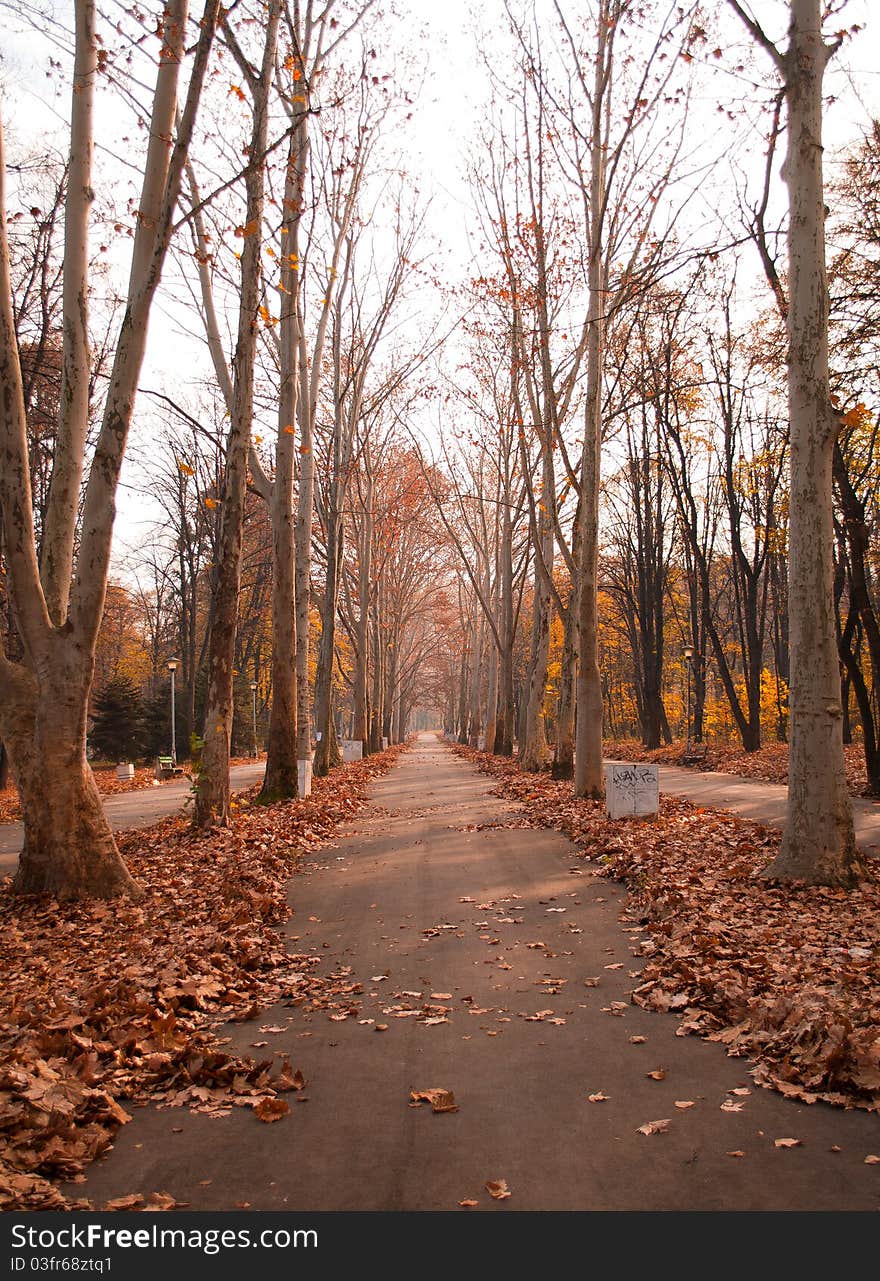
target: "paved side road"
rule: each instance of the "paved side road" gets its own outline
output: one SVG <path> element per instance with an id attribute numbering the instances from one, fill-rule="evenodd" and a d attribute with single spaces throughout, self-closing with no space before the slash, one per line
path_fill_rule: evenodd
<path id="1" fill-rule="evenodd" d="M 677 1019 L 629 1003 L 640 970 L 638 921 L 621 917 L 624 889 L 602 878 L 561 833 L 517 827 L 518 809 L 490 793 L 491 781 L 426 735 L 371 790 L 371 805 L 326 848 L 314 853 L 291 880 L 285 937 L 292 952 L 314 958 L 316 972 L 363 986 L 347 1016 L 300 1002 L 294 977 L 290 999 L 221 1030 L 234 1048 L 257 1057 L 286 1054 L 308 1083 L 279 1124 L 263 1125 L 248 1107 L 211 1117 L 182 1108 L 137 1107 L 107 1156 L 72 1191 L 95 1202 L 135 1192 L 166 1191 L 192 1209 L 457 1211 L 461 1200 L 477 1203 L 469 1213 L 529 1210 L 876 1210 L 880 1204 L 880 1166 L 864 1164 L 868 1154 L 880 1154 L 880 1119 L 869 1113 L 800 1104 L 752 1085 L 748 1060 L 728 1057 L 722 1045 L 676 1035 Z M 451 1090 L 458 1111 L 433 1114 L 429 1106 L 410 1107 L 411 1091 Z M 484 1184 L 506 1180 L 510 1198 L 492 1201 Z"/>
<path id="2" fill-rule="evenodd" d="M 182 809 L 190 795 L 191 787 L 188 779 L 166 783 L 159 786 L 111 795 L 103 803 L 113 831 L 147 826 Z M 23 827 L 21 823 L 0 824 L 0 874 L 15 872 L 23 840 Z M 265 768 L 265 761 L 233 767 L 230 772 L 232 790 L 244 790 L 262 779 Z"/>
<path id="3" fill-rule="evenodd" d="M 724 773 L 660 766 L 660 785 L 663 792 L 684 797 L 698 805 L 729 810 L 743 817 L 774 827 L 784 827 L 787 802 L 787 786 Z M 852 799 L 855 831 L 857 844 L 872 856 L 880 856 L 880 801 L 856 797 Z"/>

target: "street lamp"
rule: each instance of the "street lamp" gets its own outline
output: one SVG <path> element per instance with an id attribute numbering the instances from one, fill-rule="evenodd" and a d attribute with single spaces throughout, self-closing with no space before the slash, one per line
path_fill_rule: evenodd
<path id="1" fill-rule="evenodd" d="M 256 701 L 256 693 L 258 686 L 257 681 L 251 681 L 250 686 L 252 694 L 253 733 L 253 753 L 255 760 L 258 756 L 257 739 L 257 724 Z"/>
<path id="2" fill-rule="evenodd" d="M 179 660 L 173 658 L 168 660 L 167 665 L 170 675 L 171 728 L 171 755 L 172 767 L 176 766 L 176 735 L 175 712 L 175 674 Z"/>
<path id="3" fill-rule="evenodd" d="M 692 646 L 686 646 L 683 651 L 686 664 L 687 674 L 687 686 L 686 755 L 690 755 L 691 751 L 691 671 L 694 652 Z"/>

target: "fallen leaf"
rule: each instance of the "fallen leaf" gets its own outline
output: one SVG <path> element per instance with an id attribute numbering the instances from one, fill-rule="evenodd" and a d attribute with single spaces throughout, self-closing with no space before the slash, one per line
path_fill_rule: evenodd
<path id="1" fill-rule="evenodd" d="M 659 1133 L 663 1133 L 668 1130 L 670 1123 L 670 1119 L 661 1119 L 649 1122 L 637 1128 L 637 1132 L 647 1136 Z"/>
<path id="2" fill-rule="evenodd" d="M 599 977 L 588 977 L 583 980 L 583 985 L 587 987 L 594 987 L 598 986 L 599 982 Z"/>
<path id="3" fill-rule="evenodd" d="M 864 1164 L 871 1165 L 875 1165 L 880 1164 L 880 1155 L 870 1154 L 864 1158 Z"/>
<path id="4" fill-rule="evenodd" d="M 289 1113 L 290 1109 L 288 1104 L 285 1100 L 272 1096 L 265 1096 L 254 1106 L 254 1111 L 259 1120 L 266 1123 L 273 1123 Z"/>
<path id="5" fill-rule="evenodd" d="M 455 1102 L 453 1092 L 437 1087 L 423 1090 L 414 1090 L 410 1092 L 410 1099 L 414 1102 L 430 1102 L 433 1113 L 458 1112 L 458 1107 Z"/>
<path id="6" fill-rule="evenodd" d="M 727 1092 L 736 1096 L 749 1096 L 752 1092 L 748 1087 L 735 1087 Z"/>
<path id="7" fill-rule="evenodd" d="M 595 1093 L 594 1093 L 587 1096 L 589 1101 L 594 1103 L 608 1100 L 610 1096 L 608 1096 L 600 1091 Z"/>
<path id="8" fill-rule="evenodd" d="M 792 1138 L 780 1138 L 773 1141 L 776 1148 L 792 1148 L 796 1146 L 800 1146 L 802 1142 L 800 1139 Z"/>
<path id="9" fill-rule="evenodd" d="M 680 1100 L 673 1103 L 675 1107 L 681 1110 L 685 1110 L 695 1106 L 694 1101 L 686 1100 Z"/>
<path id="10" fill-rule="evenodd" d="M 729 1157 L 737 1158 L 741 1158 L 745 1156 L 745 1152 L 742 1150 L 733 1150 L 726 1153 Z"/>
<path id="11" fill-rule="evenodd" d="M 476 1200 L 470 1199 L 463 1199 L 458 1202 L 459 1206 L 463 1208 L 468 1208 L 475 1207 L 480 1203 Z"/>
<path id="12" fill-rule="evenodd" d="M 657 1081 L 663 1081 L 666 1077 L 666 1072 L 663 1067 L 660 1067 L 645 1074 L 647 1078 Z"/>
<path id="13" fill-rule="evenodd" d="M 634 1035 L 629 1037 L 630 1043 L 635 1044 L 641 1044 L 646 1042 L 647 1038 L 642 1035 Z"/>
<path id="14" fill-rule="evenodd" d="M 493 1199 L 499 1200 L 509 1198 L 511 1194 L 505 1179 L 495 1181 L 490 1180 L 485 1183 L 485 1188 Z"/>
<path id="15" fill-rule="evenodd" d="M 732 1113 L 738 1113 L 742 1111 L 745 1105 L 743 1101 L 736 1101 L 732 1099 L 726 1099 L 720 1106 L 720 1110 Z"/>
<path id="16" fill-rule="evenodd" d="M 452 999 L 452 993 L 444 993 L 436 992 L 431 994 L 431 999 L 436 1000 L 443 1001 Z"/>
<path id="17" fill-rule="evenodd" d="M 175 1208 L 180 1204 L 168 1192 L 151 1192 L 143 1209 L 150 1211 L 166 1211 Z"/>
<path id="18" fill-rule="evenodd" d="M 377 1023 L 375 1026 L 374 1030 L 378 1032 L 383 1032 L 387 1030 L 389 1025 Z"/>

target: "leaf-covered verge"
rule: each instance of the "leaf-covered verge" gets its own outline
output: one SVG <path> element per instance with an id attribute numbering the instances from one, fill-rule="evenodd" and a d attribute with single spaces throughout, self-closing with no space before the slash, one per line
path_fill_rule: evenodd
<path id="1" fill-rule="evenodd" d="M 707 744 L 705 756 L 694 766 L 701 770 L 717 771 L 774 783 L 786 784 L 788 779 L 789 747 L 787 743 L 772 742 L 749 754 L 735 744 Z M 657 749 L 647 750 L 637 739 L 606 740 L 603 753 L 608 760 L 641 761 L 673 766 L 688 766 L 693 764 L 693 758 L 688 759 L 685 744 L 678 742 Z M 863 747 L 857 744 L 844 746 L 845 766 L 848 786 L 852 795 L 867 795 L 867 778 Z"/>
<path id="2" fill-rule="evenodd" d="M 290 1110 L 281 1094 L 303 1088 L 302 1076 L 287 1060 L 254 1059 L 229 1054 L 219 1030 L 226 1021 L 253 1018 L 282 996 L 296 995 L 326 1008 L 349 997 L 350 984 L 305 973 L 313 959 L 288 952 L 276 927 L 288 917 L 287 884 L 300 856 L 328 841 L 340 824 L 365 807 L 367 782 L 386 772 L 405 748 L 396 746 L 316 780 L 311 798 L 262 807 L 249 803 L 257 789 L 240 796 L 232 828 L 196 834 L 184 818 L 169 818 L 149 828 L 120 834 L 121 853 L 146 894 L 140 902 L 120 901 L 62 905 L 50 899 L 13 897 L 8 877 L 0 887 L 0 965 L 4 977 L 0 1013 L 0 1210 L 90 1208 L 87 1201 L 66 1199 L 52 1181 L 83 1179 L 84 1166 L 105 1150 L 129 1116 L 125 1104 L 144 1101 L 221 1113 L 234 1106 L 252 1107 L 260 1120 L 275 1121 Z"/>
<path id="3" fill-rule="evenodd" d="M 647 937 L 641 945 L 645 963 L 632 999 L 645 1008 L 674 1012 L 681 1020 L 678 1035 L 693 1033 L 724 1043 L 731 1055 L 753 1057 L 755 1082 L 804 1101 L 880 1110 L 880 882 L 866 879 L 854 891 L 769 883 L 759 875 L 777 851 L 781 833 L 718 810 L 699 808 L 684 800 L 663 796 L 657 821 L 609 820 L 602 804 L 573 797 L 571 785 L 519 770 L 515 763 L 454 744 L 454 750 L 497 779 L 495 793 L 521 803 L 530 823 L 563 831 L 596 866 L 595 874 L 626 882 L 629 893 L 627 915 L 644 923 Z"/>
<path id="4" fill-rule="evenodd" d="M 120 779 L 116 777 L 116 766 L 93 766 L 93 775 L 100 795 L 112 795 L 159 786 L 174 779 L 157 780 L 154 766 L 136 768 L 133 779 Z M 0 824 L 20 821 L 21 817 L 17 788 L 12 784 L 4 788 L 0 788 Z M 230 765 L 251 764 L 254 758 L 238 758 L 231 761 Z"/>

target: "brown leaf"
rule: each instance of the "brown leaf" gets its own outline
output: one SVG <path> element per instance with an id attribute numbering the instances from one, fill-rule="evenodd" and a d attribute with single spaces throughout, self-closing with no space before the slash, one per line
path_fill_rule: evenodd
<path id="1" fill-rule="evenodd" d="M 594 1093 L 587 1096 L 589 1101 L 594 1103 L 608 1100 L 609 1096 L 600 1091 L 595 1093 Z"/>
<path id="2" fill-rule="evenodd" d="M 130 1209 L 143 1203 L 144 1199 L 143 1194 L 130 1194 L 112 1199 L 106 1202 L 103 1207 L 105 1211 L 113 1211 Z"/>
<path id="3" fill-rule="evenodd" d="M 637 1132 L 647 1136 L 659 1133 L 663 1133 L 668 1130 L 670 1123 L 670 1119 L 661 1119 L 649 1122 L 637 1128 Z"/>
<path id="4" fill-rule="evenodd" d="M 773 1141 L 776 1148 L 792 1148 L 801 1145 L 802 1141 L 796 1138 L 780 1138 Z"/>
<path id="5" fill-rule="evenodd" d="M 880 1155 L 870 1154 L 864 1158 L 864 1164 L 869 1165 L 875 1165 L 880 1164 Z"/>
<path id="6" fill-rule="evenodd" d="M 500 1200 L 509 1198 L 511 1194 L 505 1179 L 501 1179 L 496 1181 L 490 1180 L 485 1183 L 485 1188 L 493 1199 Z"/>
<path id="7" fill-rule="evenodd" d="M 166 1192 L 151 1192 L 144 1206 L 145 1211 L 166 1211 L 177 1207 L 179 1204 L 173 1196 Z"/>
<path id="8" fill-rule="evenodd" d="M 696 1105 L 693 1100 L 680 1100 L 673 1103 L 675 1107 L 681 1110 L 686 1110 Z"/>
<path id="9" fill-rule="evenodd" d="M 463 1208 L 468 1208 L 475 1207 L 480 1203 L 476 1200 L 472 1199 L 463 1199 L 458 1202 L 459 1206 Z"/>
<path id="10" fill-rule="evenodd" d="M 663 1081 L 666 1077 L 666 1071 L 662 1066 L 645 1074 L 647 1078 L 657 1081 Z"/>
<path id="11" fill-rule="evenodd" d="M 411 1090 L 410 1095 L 411 1100 L 415 1102 L 430 1102 L 433 1113 L 458 1112 L 458 1108 L 455 1101 L 453 1092 L 438 1087 L 422 1090 Z"/>
<path id="12" fill-rule="evenodd" d="M 745 1156 L 745 1152 L 741 1150 L 733 1150 L 726 1153 L 729 1157 L 737 1158 L 741 1158 Z"/>
<path id="13" fill-rule="evenodd" d="M 259 1120 L 266 1123 L 271 1123 L 279 1120 L 290 1112 L 289 1104 L 285 1100 L 272 1096 L 265 1096 L 254 1106 L 254 1111 Z"/>

